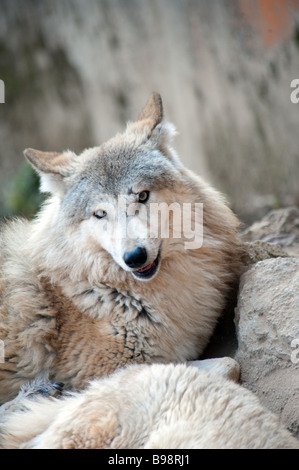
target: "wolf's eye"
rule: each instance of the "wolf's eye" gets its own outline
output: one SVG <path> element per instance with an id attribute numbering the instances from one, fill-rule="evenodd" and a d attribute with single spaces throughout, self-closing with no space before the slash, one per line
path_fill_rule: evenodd
<path id="1" fill-rule="evenodd" d="M 139 193 L 138 198 L 138 202 L 143 203 L 144 203 L 148 200 L 149 196 L 149 191 L 143 191 Z"/>
<path id="2" fill-rule="evenodd" d="M 107 215 L 106 211 L 102 210 L 99 210 L 93 213 L 94 217 L 98 218 L 96 219 L 101 219 L 105 217 Z"/>

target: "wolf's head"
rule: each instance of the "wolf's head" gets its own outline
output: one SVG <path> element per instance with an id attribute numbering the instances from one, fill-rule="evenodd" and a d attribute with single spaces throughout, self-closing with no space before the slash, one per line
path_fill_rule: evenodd
<path id="1" fill-rule="evenodd" d="M 123 270 L 130 272 L 137 280 L 150 280 L 158 273 L 161 261 L 171 240 L 177 244 L 182 235 L 173 233 L 181 229 L 182 218 L 179 212 L 183 202 L 188 204 L 187 188 L 190 183 L 177 156 L 170 146 L 175 130 L 171 124 L 162 124 L 163 112 L 161 96 L 154 92 L 135 122 L 128 123 L 126 130 L 100 146 L 86 150 L 79 156 L 70 151 L 61 153 L 45 152 L 29 149 L 25 150 L 25 156 L 41 176 L 41 191 L 52 193 L 56 202 L 56 208 L 52 223 L 59 225 L 61 232 L 75 231 L 78 235 L 77 239 L 84 244 L 106 250 Z M 194 202 L 190 192 L 189 203 Z M 171 228 L 172 233 L 166 233 Z"/>

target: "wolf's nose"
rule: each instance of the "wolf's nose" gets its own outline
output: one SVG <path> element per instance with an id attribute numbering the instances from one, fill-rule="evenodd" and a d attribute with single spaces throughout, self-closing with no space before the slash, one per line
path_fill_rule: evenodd
<path id="1" fill-rule="evenodd" d="M 132 251 L 126 252 L 124 254 L 124 260 L 128 267 L 133 268 L 138 268 L 142 267 L 145 263 L 147 259 L 147 253 L 145 248 L 141 247 L 135 247 Z"/>

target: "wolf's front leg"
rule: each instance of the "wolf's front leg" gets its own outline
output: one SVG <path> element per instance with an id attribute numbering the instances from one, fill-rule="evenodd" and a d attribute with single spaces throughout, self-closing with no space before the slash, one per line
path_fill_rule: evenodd
<path id="1" fill-rule="evenodd" d="M 49 401 L 48 413 L 45 413 L 45 408 L 43 408 L 43 412 L 33 417 L 30 422 L 26 421 L 26 426 L 23 425 L 22 415 L 25 416 L 26 412 L 29 412 L 32 404 L 40 397 L 59 397 L 62 393 L 63 383 L 52 383 L 44 378 L 39 378 L 22 386 L 18 395 L 12 400 L 0 406 L 0 448 L 19 448 L 20 444 L 29 440 L 37 434 L 46 430 L 55 415 L 54 409 L 55 405 Z M 15 413 L 20 417 L 19 422 L 15 423 L 14 429 L 9 429 L 8 435 L 6 431 L 6 424 Z M 60 400 L 54 402 L 59 404 Z"/>
<path id="2" fill-rule="evenodd" d="M 39 395 L 46 397 L 58 397 L 61 395 L 64 383 L 59 382 L 55 383 L 51 383 L 50 381 L 43 378 L 39 378 L 27 383 L 22 386 L 17 396 L 12 400 L 7 402 L 0 406 L 0 424 L 5 420 L 5 416 L 12 412 L 19 411 L 26 411 L 26 406 L 25 404 L 27 399 L 35 399 Z"/>

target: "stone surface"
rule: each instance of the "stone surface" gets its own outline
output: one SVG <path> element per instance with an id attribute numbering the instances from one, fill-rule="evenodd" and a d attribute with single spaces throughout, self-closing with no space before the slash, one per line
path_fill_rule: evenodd
<path id="1" fill-rule="evenodd" d="M 262 403 L 271 410 L 279 414 L 282 421 L 295 435 L 299 436 L 299 288 L 299 258 L 284 258 L 268 259 L 255 264 L 242 276 L 239 290 L 238 303 L 235 313 L 235 320 L 238 344 L 237 352 L 235 358 L 241 366 L 241 383 L 258 395 Z"/>
<path id="2" fill-rule="evenodd" d="M 243 261 L 245 266 L 248 267 L 251 265 L 263 260 L 268 259 L 280 257 L 288 257 L 287 252 L 280 246 L 276 244 L 262 241 L 260 240 L 250 242 L 244 242 L 243 247 L 244 250 L 243 255 Z"/>
<path id="3" fill-rule="evenodd" d="M 152 91 L 161 92 L 165 106 L 165 117 L 176 125 L 178 132 L 175 147 L 186 165 L 207 179 L 228 196 L 234 208 L 245 222 L 256 220 L 280 201 L 294 204 L 298 197 L 299 158 L 298 105 L 290 101 L 290 81 L 298 76 L 299 62 L 298 45 L 298 0 L 279 2 L 279 13 L 267 2 L 197 0 L 193 1 L 103 0 L 63 0 L 15 2 L 10 0 L 1 0 L 0 31 L 0 77 L 5 83 L 5 104 L 0 104 L 0 201 L 9 205 L 10 182 L 22 161 L 22 151 L 29 147 L 45 150 L 61 151 L 68 148 L 80 153 L 86 146 L 98 145 L 123 129 L 126 121 L 135 118 Z M 264 42 L 271 35 L 271 44 Z"/>
<path id="4" fill-rule="evenodd" d="M 242 239 L 246 242 L 255 242 L 258 240 L 265 243 L 270 243 L 282 248 L 289 256 L 294 256 L 299 257 L 299 207 L 289 207 L 270 212 L 258 222 L 256 222 L 243 232 Z"/>

